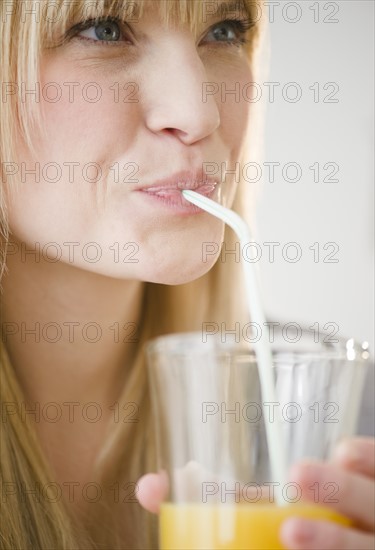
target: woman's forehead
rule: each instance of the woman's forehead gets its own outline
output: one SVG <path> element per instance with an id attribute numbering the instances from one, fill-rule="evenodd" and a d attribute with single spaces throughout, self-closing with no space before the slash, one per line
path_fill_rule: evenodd
<path id="1" fill-rule="evenodd" d="M 69 3 L 87 4 L 91 4 L 95 6 L 100 6 L 106 9 L 110 9 L 112 7 L 119 8 L 123 7 L 127 9 L 140 10 L 144 5 L 148 9 L 161 6 L 171 10 L 184 10 L 188 9 L 191 11 L 197 10 L 209 13 L 221 11 L 233 11 L 241 9 L 247 9 L 250 3 L 256 3 L 256 0 L 169 0 L 79 0 L 75 2 L 68 0 Z M 55 4 L 57 0 L 53 0 Z M 60 0 L 63 2 L 66 0 Z"/>
<path id="2" fill-rule="evenodd" d="M 58 0 L 45 0 L 47 5 L 51 7 L 51 10 L 56 9 L 56 5 L 67 13 L 78 13 L 82 16 L 87 17 L 98 17 L 104 12 L 108 14 L 115 13 L 122 16 L 125 19 L 135 19 L 150 11 L 158 11 L 161 17 L 169 20 L 174 19 L 186 22 L 194 21 L 195 23 L 202 22 L 204 23 L 212 17 L 225 16 L 230 14 L 235 15 L 246 13 L 250 16 L 255 6 L 260 1 L 248 0 Z"/>

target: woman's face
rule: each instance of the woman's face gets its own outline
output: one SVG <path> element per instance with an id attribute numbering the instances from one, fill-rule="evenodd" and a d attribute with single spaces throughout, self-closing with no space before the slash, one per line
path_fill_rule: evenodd
<path id="1" fill-rule="evenodd" d="M 221 8 L 211 15 L 205 14 L 195 34 L 186 25 L 168 26 L 160 17 L 156 2 L 151 2 L 141 18 L 132 17 L 129 23 L 108 20 L 71 30 L 68 40 L 58 47 L 45 50 L 41 62 L 40 103 L 45 117 L 45 135 L 34 136 L 35 158 L 24 148 L 20 148 L 21 164 L 18 175 L 23 177 L 19 187 L 10 185 L 10 232 L 29 249 L 36 246 L 53 260 L 58 259 L 77 267 L 117 278 L 129 278 L 166 284 L 182 284 L 205 274 L 216 261 L 218 253 L 206 255 L 207 243 L 221 243 L 223 235 L 223 223 L 186 202 L 179 191 L 183 188 L 193 188 L 228 206 L 232 205 L 238 178 L 232 173 L 241 153 L 241 148 L 248 123 L 249 101 L 229 91 L 244 89 L 252 78 L 243 40 L 245 33 L 236 22 L 225 22 Z M 246 20 L 246 13 L 237 11 L 235 18 Z"/>

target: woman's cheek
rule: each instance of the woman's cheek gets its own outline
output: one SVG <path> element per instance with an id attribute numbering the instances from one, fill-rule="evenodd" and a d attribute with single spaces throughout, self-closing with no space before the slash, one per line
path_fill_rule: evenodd
<path id="1" fill-rule="evenodd" d="M 203 97 L 206 101 L 209 93 L 214 97 L 219 110 L 221 124 L 218 130 L 221 140 L 229 151 L 229 160 L 218 167 L 218 175 L 222 183 L 232 181 L 233 185 L 226 185 L 219 202 L 228 207 L 232 206 L 239 182 L 243 179 L 244 166 L 240 163 L 244 155 L 245 139 L 250 124 L 254 102 L 254 86 L 252 72 L 246 60 L 241 57 L 236 57 L 229 53 L 222 55 L 222 63 L 218 64 L 216 59 L 211 63 L 207 72 L 211 79 L 205 84 Z"/>
<path id="2" fill-rule="evenodd" d="M 86 71 L 72 70 L 63 63 L 58 72 L 54 62 L 45 63 L 44 85 L 53 82 L 63 94 L 57 103 L 43 101 L 42 106 L 45 116 L 48 143 L 47 144 L 49 155 L 57 157 L 64 161 L 76 158 L 90 162 L 94 162 L 103 155 L 113 156 L 128 149 L 134 139 L 141 120 L 140 102 L 134 93 L 139 89 L 137 83 L 132 81 L 130 90 L 130 81 L 125 83 L 122 75 L 119 82 L 115 75 L 98 78 L 98 69 L 90 78 Z M 83 79 L 82 73 L 86 75 Z"/>
<path id="3" fill-rule="evenodd" d="M 38 144 L 38 162 L 42 165 L 57 163 L 64 171 L 64 177 L 56 183 L 41 182 L 31 185 L 32 175 L 20 194 L 15 195 L 11 211 L 11 228 L 17 237 L 31 247 L 38 243 L 42 249 L 52 241 L 58 244 L 62 261 L 81 268 L 115 277 L 131 277 L 163 284 L 182 284 L 206 274 L 219 257 L 219 246 L 204 255 L 207 245 L 221 245 L 224 225 L 206 214 L 185 221 L 170 219 L 170 229 L 159 231 L 151 219 L 139 222 L 140 213 L 134 210 L 129 189 L 110 186 L 107 166 L 125 154 L 140 161 L 142 126 L 141 103 L 116 100 L 112 79 L 108 75 L 96 84 L 103 91 L 100 100 L 91 103 L 83 93 L 84 86 L 96 80 L 86 77 L 84 82 L 78 70 L 72 71 L 70 62 L 44 63 L 43 85 L 55 81 L 67 94 L 57 103 L 45 101 L 43 105 L 47 138 Z M 228 171 L 237 163 L 248 121 L 249 105 L 238 93 L 252 76 L 243 64 L 240 69 L 234 65 L 231 70 L 215 69 L 210 76 L 220 89 L 215 97 L 221 116 L 221 124 L 216 136 L 209 137 L 226 152 L 226 163 Z M 83 175 L 83 168 L 91 162 L 103 167 L 103 185 L 92 184 Z M 228 175 L 231 185 L 223 185 L 224 192 L 219 201 L 231 207 L 238 182 Z M 220 173 L 221 181 L 225 183 L 225 174 Z M 26 156 L 21 157 L 27 162 L 34 162 Z M 67 82 L 79 85 L 64 87 Z"/>

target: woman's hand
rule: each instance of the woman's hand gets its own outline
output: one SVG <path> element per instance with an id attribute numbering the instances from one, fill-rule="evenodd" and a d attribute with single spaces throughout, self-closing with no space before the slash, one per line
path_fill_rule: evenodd
<path id="1" fill-rule="evenodd" d="M 202 493 L 202 483 L 208 479 L 212 482 L 219 483 L 220 481 L 214 474 L 203 467 L 196 461 L 191 460 L 182 467 L 174 469 L 173 478 L 174 491 L 176 495 L 183 495 L 184 499 L 194 499 L 198 495 Z M 147 474 L 140 478 L 137 485 L 137 496 L 140 503 L 145 509 L 153 513 L 159 512 L 161 502 L 167 497 L 169 488 L 169 481 L 166 471 L 163 470 L 157 474 Z"/>
<path id="2" fill-rule="evenodd" d="M 295 466 L 291 473 L 291 479 L 300 485 L 304 498 L 326 506 L 330 506 L 353 521 L 354 527 L 344 527 L 332 522 L 291 518 L 284 522 L 281 531 L 281 538 L 286 548 L 293 550 L 375 550 L 375 440 L 368 438 L 356 438 L 343 442 L 337 449 L 332 462 L 305 462 Z M 158 513 L 161 503 L 168 491 L 168 480 L 166 474 L 147 474 L 138 481 L 138 500 L 145 509 L 153 513 Z M 338 491 L 333 499 L 338 502 L 327 502 L 327 490 L 312 491 L 311 487 L 317 483 L 322 490 L 326 484 L 331 484 L 328 488 L 337 487 Z"/>
<path id="3" fill-rule="evenodd" d="M 155 513 L 159 513 L 160 505 L 168 491 L 168 479 L 166 474 L 163 472 L 158 474 L 154 473 L 146 474 L 140 478 L 137 484 L 138 489 L 137 493 L 137 497 L 141 505 L 150 512 Z"/>
<path id="4" fill-rule="evenodd" d="M 337 447 L 335 455 L 331 462 L 304 462 L 292 467 L 291 480 L 299 484 L 304 498 L 333 508 L 353 521 L 353 527 L 344 527 L 332 522 L 291 518 L 284 522 L 281 531 L 281 538 L 287 549 L 294 550 L 375 550 L 375 440 L 371 438 L 353 438 L 344 442 Z M 317 482 L 322 490 L 326 484 L 336 484 L 329 486 L 338 488 L 337 493 L 330 503 L 327 502 L 327 491 L 321 490 L 317 492 L 310 489 Z"/>

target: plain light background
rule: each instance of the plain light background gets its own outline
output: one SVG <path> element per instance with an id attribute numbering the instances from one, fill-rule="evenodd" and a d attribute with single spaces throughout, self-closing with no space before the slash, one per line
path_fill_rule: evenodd
<path id="1" fill-rule="evenodd" d="M 374 203 L 373 180 L 374 121 L 374 1 L 348 0 L 330 1 L 274 2 L 274 21 L 269 23 L 271 47 L 271 63 L 267 81 L 281 83 L 275 89 L 274 102 L 266 101 L 265 162 L 281 162 L 275 169 L 275 181 L 270 183 L 266 167 L 262 165 L 262 182 L 254 184 L 261 188 L 257 201 L 255 239 L 262 247 L 262 258 L 258 261 L 267 316 L 282 323 L 295 322 L 308 326 L 318 323 L 321 331 L 327 323 L 335 323 L 339 329 L 336 335 L 369 341 L 371 353 L 374 357 Z M 297 242 L 301 248 L 302 258 L 293 264 L 282 257 L 282 247 L 291 242 Z M 291 183 L 285 180 L 296 177 L 297 172 L 290 167 L 283 178 L 282 169 L 288 163 L 298 163 L 302 175 L 299 181 Z M 339 166 L 336 183 L 321 181 L 331 173 L 331 165 L 324 167 L 330 161 Z M 273 263 L 269 261 L 268 251 L 263 242 L 279 242 Z M 303 92 L 299 102 L 288 102 L 283 96 L 293 100 L 296 88 L 285 86 L 295 81 Z M 332 246 L 324 250 L 324 244 L 334 242 L 340 250 L 332 256 L 338 263 L 327 263 L 327 255 L 334 250 Z M 308 167 L 319 164 L 321 182 L 314 182 L 314 172 Z M 314 263 L 314 252 L 308 248 L 319 242 L 319 261 Z M 314 102 L 314 92 L 308 88 L 315 84 L 320 93 L 318 102 Z M 337 103 L 324 102 L 337 87 L 339 91 L 331 96 Z M 293 246 L 283 251 L 293 258 Z M 324 91 L 324 84 L 335 82 L 335 88 L 331 85 Z M 294 23 L 287 21 L 299 16 L 300 20 Z M 339 21 L 335 23 L 324 22 L 324 18 Z M 265 97 L 269 88 L 262 85 Z M 332 325 L 327 325 L 328 332 L 332 332 Z"/>

